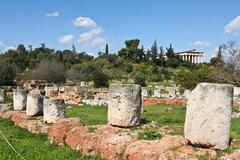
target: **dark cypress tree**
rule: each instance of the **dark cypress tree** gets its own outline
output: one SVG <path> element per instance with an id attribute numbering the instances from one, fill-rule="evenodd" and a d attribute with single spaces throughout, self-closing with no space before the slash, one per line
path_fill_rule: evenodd
<path id="1" fill-rule="evenodd" d="M 163 67 L 165 59 L 164 58 L 164 53 L 162 45 L 160 48 L 160 52 L 159 56 L 160 66 L 162 66 Z"/>
<path id="2" fill-rule="evenodd" d="M 152 58 L 155 59 L 158 55 L 158 47 L 155 39 L 154 42 L 151 48 L 151 52 L 153 56 Z"/>
<path id="3" fill-rule="evenodd" d="M 165 49 L 167 50 L 166 55 L 168 58 L 169 59 L 175 58 L 174 50 L 171 44 L 170 43 L 170 47 Z"/>
<path id="4" fill-rule="evenodd" d="M 72 52 L 75 53 L 76 53 L 76 49 L 74 44 L 72 44 Z"/>
<path id="5" fill-rule="evenodd" d="M 105 53 L 106 55 L 110 53 L 109 52 L 108 44 L 106 44 L 105 51 Z"/>

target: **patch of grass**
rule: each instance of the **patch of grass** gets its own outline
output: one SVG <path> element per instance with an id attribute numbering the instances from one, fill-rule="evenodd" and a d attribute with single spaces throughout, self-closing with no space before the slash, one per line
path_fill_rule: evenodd
<path id="1" fill-rule="evenodd" d="M 66 107 L 65 114 L 66 117 L 80 117 L 81 121 L 86 125 L 92 125 L 103 124 L 107 124 L 107 106 L 97 106 L 85 105 L 81 106 L 75 105 L 65 105 L 67 106 L 71 106 L 70 108 Z"/>
<path id="2" fill-rule="evenodd" d="M 210 159 L 209 155 L 205 154 L 207 155 L 197 155 L 196 157 L 200 160 L 209 160 Z"/>
<path id="3" fill-rule="evenodd" d="M 150 140 L 154 140 L 162 138 L 161 137 L 161 136 L 157 131 L 153 130 L 145 129 L 147 130 L 142 131 L 144 132 L 139 133 L 139 139 Z"/>
<path id="4" fill-rule="evenodd" d="M 177 151 L 178 149 L 178 147 L 174 146 L 176 147 L 173 147 L 169 150 L 173 151 Z"/>
<path id="5" fill-rule="evenodd" d="M 97 128 L 93 127 L 89 127 L 88 130 L 91 134 L 92 133 L 95 132 Z"/>
<path id="6" fill-rule="evenodd" d="M 84 157 L 78 152 L 74 151 L 68 147 L 61 147 L 56 144 L 51 144 L 49 143 L 46 135 L 40 134 L 33 134 L 29 132 L 25 129 L 18 127 L 15 126 L 14 123 L 9 120 L 0 118 L 0 128 L 1 130 L 10 142 L 23 157 L 28 160 L 32 159 L 37 160 L 100 160 L 100 158 L 90 157 Z M 16 160 L 20 159 L 16 153 L 11 149 L 1 135 L 0 136 L 0 155 L 1 155 L 0 159 L 7 160 Z"/>
<path id="7" fill-rule="evenodd" d="M 141 118 L 146 120 L 149 121 L 157 121 L 160 126 L 171 125 L 183 125 L 185 120 L 185 116 L 186 108 L 182 106 L 161 105 L 154 105 L 152 106 L 146 106 L 144 109 L 145 112 L 141 115 Z M 170 112 L 166 112 L 167 108 L 171 108 L 172 109 Z"/>
<path id="8" fill-rule="evenodd" d="M 240 137 L 240 124 L 239 126 L 240 122 L 240 118 L 234 118 L 233 120 L 232 118 L 231 129 L 231 138 L 235 139 L 239 139 Z"/>

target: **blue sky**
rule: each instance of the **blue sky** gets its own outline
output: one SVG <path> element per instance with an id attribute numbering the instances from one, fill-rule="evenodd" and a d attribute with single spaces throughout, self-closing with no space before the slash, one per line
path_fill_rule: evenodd
<path id="1" fill-rule="evenodd" d="M 166 48 L 171 42 L 176 51 L 178 51 L 196 48 L 205 52 L 205 60 L 214 55 L 215 48 L 220 44 L 229 40 L 239 40 L 240 36 L 240 4 L 240 0 L 197 0 L 117 0 L 36 0 L 2 0 L 0 6 L 0 50 L 2 51 L 12 47 L 16 47 L 20 43 L 37 47 L 44 42 L 48 47 L 58 49 L 71 49 L 74 43 L 78 51 L 86 51 L 93 55 L 104 48 L 103 46 L 108 43 L 111 52 L 115 52 L 124 46 L 124 41 L 128 39 L 137 38 L 141 40 L 141 43 L 147 50 L 156 38 L 158 44 Z"/>

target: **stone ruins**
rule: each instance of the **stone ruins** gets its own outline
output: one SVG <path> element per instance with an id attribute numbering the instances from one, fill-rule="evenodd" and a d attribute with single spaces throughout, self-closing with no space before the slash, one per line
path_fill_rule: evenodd
<path id="1" fill-rule="evenodd" d="M 209 147 L 222 150 L 226 149 L 229 145 L 230 137 L 231 115 L 233 102 L 233 86 L 226 84 L 220 84 L 200 83 L 191 93 L 188 100 L 186 116 L 184 133 L 186 138 L 192 145 L 205 147 Z"/>
<path id="2" fill-rule="evenodd" d="M 63 99 L 53 99 L 45 98 L 43 103 L 44 105 L 43 110 L 43 114 L 44 122 L 51 123 L 55 123 L 59 120 L 64 118 L 64 110 L 65 104 Z"/>
<path id="3" fill-rule="evenodd" d="M 114 126 L 126 127 L 135 126 L 139 124 L 140 124 L 140 117 L 142 104 L 141 95 L 141 86 L 139 85 L 116 84 L 112 84 L 111 86 L 110 84 L 110 99 L 108 109 L 108 123 Z"/>
<path id="4" fill-rule="evenodd" d="M 14 110 L 24 110 L 26 109 L 27 97 L 27 91 L 23 89 L 15 89 L 13 92 L 13 106 Z"/>
<path id="5" fill-rule="evenodd" d="M 17 125 L 33 133 L 42 133 L 47 134 L 51 142 L 55 142 L 61 145 L 69 145 L 72 149 L 80 151 L 84 155 L 92 155 L 111 160 L 125 160 L 148 159 L 158 160 L 161 159 L 179 159 L 180 156 L 183 159 L 191 159 L 193 155 L 208 155 L 212 158 L 217 156 L 215 149 L 224 150 L 230 145 L 230 131 L 233 101 L 233 97 L 240 97 L 240 91 L 233 86 L 226 84 L 200 83 L 193 91 L 187 90 L 184 93 L 188 100 L 184 99 L 163 99 L 151 97 L 145 98 L 143 94 L 148 95 L 149 91 L 142 89 L 139 85 L 131 84 L 114 84 L 110 85 L 109 91 L 105 89 L 101 90 L 97 90 L 91 89 L 87 91 L 81 88 L 75 86 L 61 87 L 49 84 L 45 85 L 27 85 L 29 89 L 15 89 L 13 95 L 13 105 L 14 111 L 8 110 L 10 105 L 0 104 L 0 116 L 4 118 L 9 118 Z M 143 111 L 143 103 L 146 99 L 155 104 L 161 104 L 182 105 L 187 103 L 187 107 L 184 130 L 184 137 L 180 135 L 167 135 L 160 133 L 164 136 L 160 139 L 151 141 L 147 140 L 141 140 L 136 132 L 131 130 L 129 127 L 137 126 L 141 128 L 147 127 L 148 124 L 141 124 L 140 116 Z M 98 101 L 103 98 L 108 106 L 108 125 L 96 125 L 93 133 L 90 129 L 81 122 L 79 118 L 64 118 L 64 112 L 65 102 L 70 102 L 74 99 L 71 95 L 78 97 L 82 101 L 98 97 Z M 166 87 L 161 94 L 166 94 L 166 90 L 170 94 L 178 96 L 177 90 L 172 88 L 170 89 Z M 198 147 L 198 151 L 194 150 L 193 146 Z M 228 159 L 230 155 L 224 155 Z M 44 97 L 44 90 L 47 95 Z M 26 113 L 22 110 L 26 109 Z M 240 157 L 240 152 L 237 156 Z"/>
<path id="6" fill-rule="evenodd" d="M 26 114 L 28 116 L 32 116 L 43 115 L 43 96 L 41 94 L 35 93 L 30 93 L 27 95 L 27 99 Z"/>

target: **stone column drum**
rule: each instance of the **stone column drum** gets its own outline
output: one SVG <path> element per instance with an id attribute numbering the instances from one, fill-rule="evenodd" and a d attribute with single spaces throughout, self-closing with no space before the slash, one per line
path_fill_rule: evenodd
<path id="1" fill-rule="evenodd" d="M 32 116 L 43 115 L 43 96 L 41 94 L 37 94 L 32 93 L 28 94 L 27 99 L 26 114 L 28 116 Z"/>
<path id="2" fill-rule="evenodd" d="M 223 150 L 227 148 L 229 145 L 230 136 L 231 116 L 233 101 L 233 86 L 228 84 L 223 84 L 199 83 L 195 89 L 191 93 L 188 99 L 187 108 L 184 131 L 185 137 L 189 142 L 191 144 L 195 146 L 204 147 Z"/>
<path id="3" fill-rule="evenodd" d="M 136 125 L 140 124 L 140 118 L 142 102 L 141 95 L 141 87 L 140 85 L 130 84 L 112 84 L 109 91 L 110 93 L 110 97 L 108 109 L 108 123 L 114 126 L 125 127 L 137 126 Z"/>
<path id="4" fill-rule="evenodd" d="M 13 109 L 16 110 L 25 110 L 26 108 L 27 95 L 27 91 L 23 89 L 15 89 L 13 95 Z"/>
<path id="5" fill-rule="evenodd" d="M 43 108 L 43 114 L 44 122 L 50 123 L 54 123 L 60 119 L 64 118 L 64 108 L 65 104 L 63 99 L 52 99 L 46 98 L 44 99 Z"/>

